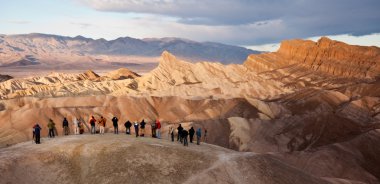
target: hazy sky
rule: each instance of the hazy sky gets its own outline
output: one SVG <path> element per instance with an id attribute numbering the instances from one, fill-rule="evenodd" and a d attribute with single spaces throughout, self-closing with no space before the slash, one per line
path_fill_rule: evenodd
<path id="1" fill-rule="evenodd" d="M 0 0 L 0 34 L 11 34 L 30 33 L 34 32 L 72 36 L 82 35 L 86 37 L 113 39 L 126 36 L 138 38 L 155 37 L 180 37 L 200 41 L 211 41 L 244 46 L 261 50 L 273 50 L 281 40 L 299 38 L 315 40 L 321 36 L 327 35 L 334 39 L 344 41 L 351 44 L 380 46 L 380 0 L 52 0 L 51 0 Z"/>

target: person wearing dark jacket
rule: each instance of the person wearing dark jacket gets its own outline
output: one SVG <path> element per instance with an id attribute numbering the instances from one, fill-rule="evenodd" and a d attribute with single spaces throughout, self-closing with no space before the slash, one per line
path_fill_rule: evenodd
<path id="1" fill-rule="evenodd" d="M 69 124 L 67 119 L 66 118 L 65 116 L 64 119 L 62 123 L 63 128 L 64 132 L 64 135 L 69 135 Z"/>
<path id="2" fill-rule="evenodd" d="M 194 128 L 192 126 L 189 130 L 189 133 L 190 143 L 193 143 L 193 139 L 195 132 Z"/>
<path id="3" fill-rule="evenodd" d="M 126 134 L 130 134 L 131 129 L 130 131 L 130 129 L 132 125 L 130 121 L 128 119 L 127 123 L 126 121 L 124 125 L 126 129 Z"/>
<path id="4" fill-rule="evenodd" d="M 182 144 L 182 136 L 181 135 L 183 128 L 181 125 L 180 123 L 177 129 L 178 134 L 177 135 L 177 141 L 180 141 Z"/>
<path id="5" fill-rule="evenodd" d="M 197 145 L 200 145 L 201 135 L 201 128 L 198 128 L 197 133 L 196 131 L 197 141 Z"/>
<path id="6" fill-rule="evenodd" d="M 139 135 L 139 125 L 137 121 L 135 121 L 134 125 L 136 137 L 140 136 Z"/>
<path id="7" fill-rule="evenodd" d="M 140 123 L 140 127 L 141 131 L 140 136 L 143 137 L 144 137 L 145 133 L 145 128 L 146 122 L 145 124 L 144 118 Z"/>
<path id="8" fill-rule="evenodd" d="M 204 136 L 204 142 L 207 142 L 207 133 L 208 131 L 205 127 Z"/>
<path id="9" fill-rule="evenodd" d="M 117 117 L 113 117 L 112 120 L 114 128 L 114 134 L 118 134 L 118 118 Z"/>
<path id="10" fill-rule="evenodd" d="M 189 132 L 186 130 L 182 130 L 182 133 L 181 133 L 183 141 L 184 146 L 188 146 L 188 139 L 187 139 Z"/>
<path id="11" fill-rule="evenodd" d="M 92 117 L 91 115 L 91 118 L 89 122 L 90 122 L 91 128 L 91 134 L 96 134 L 96 126 L 95 128 L 96 124 L 96 120 L 93 115 Z"/>
<path id="12" fill-rule="evenodd" d="M 40 144 L 40 134 L 41 128 L 38 123 L 32 128 L 34 128 L 35 142 L 36 144 Z"/>

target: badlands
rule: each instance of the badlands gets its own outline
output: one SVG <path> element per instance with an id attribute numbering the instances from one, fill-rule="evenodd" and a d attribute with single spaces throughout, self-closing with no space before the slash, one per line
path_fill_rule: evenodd
<path id="1" fill-rule="evenodd" d="M 100 76 L 91 70 L 77 74 L 53 73 L 45 76 L 14 78 L 4 75 L 0 75 L 0 148 L 0 173 L 1 183 L 26 183 L 37 180 L 41 183 L 50 183 L 54 178 L 59 183 L 90 183 L 98 181 L 105 183 L 152 183 L 156 181 L 160 183 L 380 183 L 380 48 L 349 45 L 323 37 L 318 42 L 299 40 L 283 41 L 278 52 L 250 55 L 242 65 L 236 64 L 225 65 L 213 62 L 190 63 L 177 58 L 167 51 L 163 52 L 157 67 L 142 76 L 125 68 L 110 72 Z M 208 129 L 208 142 L 198 147 L 192 144 L 187 148 L 165 140 L 157 140 L 148 138 L 136 139 L 122 135 L 107 135 L 103 137 L 85 135 L 43 140 L 41 145 L 31 144 L 31 127 L 38 121 L 42 127 L 42 135 L 46 136 L 48 118 L 52 118 L 59 126 L 64 116 L 70 120 L 78 116 L 87 122 L 90 115 L 103 116 L 110 120 L 115 114 L 123 123 L 127 120 L 139 121 L 143 118 L 149 121 L 159 118 L 163 123 L 163 134 L 167 135 L 168 127 L 181 123 L 187 128 L 191 126 Z M 157 152 L 158 162 L 150 164 L 151 152 Z M 103 180 L 90 177 L 104 171 L 106 176 Z M 154 181 L 148 179 L 148 172 L 154 172 Z M 112 132 L 111 123 L 107 123 L 107 131 Z M 139 169 L 146 173 L 141 175 Z M 63 134 L 59 127 L 59 135 Z"/>

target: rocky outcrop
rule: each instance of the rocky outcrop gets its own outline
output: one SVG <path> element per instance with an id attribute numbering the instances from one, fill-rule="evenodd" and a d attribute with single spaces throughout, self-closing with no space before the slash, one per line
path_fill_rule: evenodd
<path id="1" fill-rule="evenodd" d="M 15 79 L 0 83 L 0 98 L 5 99 L 27 96 L 52 96 L 56 97 L 63 96 L 72 96 L 94 94 L 109 94 L 118 96 L 128 94 L 142 96 L 148 95 L 161 96 L 180 96 L 188 98 L 199 97 L 208 97 L 229 98 L 236 97 L 241 98 L 247 96 L 263 99 L 272 98 L 280 94 L 291 92 L 292 89 L 284 87 L 281 83 L 275 80 L 269 80 L 259 76 L 253 72 L 249 72 L 246 67 L 239 65 L 226 65 L 208 62 L 192 63 L 180 60 L 170 53 L 165 50 L 160 59 L 159 66 L 155 69 L 142 77 L 134 72 L 124 68 L 107 73 L 102 77 L 91 71 L 79 74 L 73 74 L 53 73 L 47 76 L 41 77 L 34 77 L 22 79 Z"/>
<path id="2" fill-rule="evenodd" d="M 139 89 L 146 89 L 150 94 L 159 95 L 170 95 L 190 96 L 200 96 L 233 97 L 253 96 L 256 98 L 269 98 L 274 97 L 280 94 L 290 92 L 292 90 L 285 87 L 280 83 L 274 80 L 268 80 L 257 75 L 253 72 L 249 72 L 247 68 L 241 65 L 223 65 L 219 63 L 204 62 L 196 63 L 191 63 L 180 60 L 168 52 L 164 52 L 160 59 L 159 66 L 148 74 L 138 79 L 139 85 Z"/>
<path id="3" fill-rule="evenodd" d="M 14 78 L 12 76 L 6 75 L 1 75 L 0 73 L 0 82 L 1 82 Z"/>
<path id="4" fill-rule="evenodd" d="M 250 55 L 244 65 L 257 72 L 261 72 L 273 70 L 286 67 L 293 65 L 297 65 L 306 69 L 327 74 L 334 76 L 354 78 L 370 78 L 372 79 L 379 75 L 380 71 L 380 48 L 376 47 L 371 47 L 355 46 L 332 40 L 323 36 L 318 42 L 299 40 L 295 40 L 283 41 L 280 48 L 277 52 L 254 55 Z"/>
<path id="5" fill-rule="evenodd" d="M 120 69 L 110 72 L 106 74 L 106 77 L 111 79 L 114 80 L 132 79 L 134 79 L 138 77 L 142 77 L 140 75 L 126 68 L 120 68 Z"/>

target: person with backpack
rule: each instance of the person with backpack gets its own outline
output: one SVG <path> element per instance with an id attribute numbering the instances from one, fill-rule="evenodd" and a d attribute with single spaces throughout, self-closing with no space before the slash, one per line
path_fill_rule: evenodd
<path id="1" fill-rule="evenodd" d="M 184 146 L 188 146 L 188 141 L 187 136 L 188 138 L 189 132 L 188 131 L 184 129 L 185 130 L 182 130 L 181 134 L 183 141 Z"/>
<path id="2" fill-rule="evenodd" d="M 52 119 L 49 119 L 48 125 L 47 123 L 49 134 L 48 132 L 49 138 L 54 138 L 55 136 L 54 132 L 55 126 L 55 124 Z"/>
<path id="3" fill-rule="evenodd" d="M 114 134 L 118 134 L 118 118 L 117 117 L 113 117 L 112 120 L 114 128 Z"/>
<path id="4" fill-rule="evenodd" d="M 183 128 L 180 123 L 177 129 L 177 134 L 178 132 L 177 137 L 177 141 L 180 141 L 182 144 L 182 136 L 181 135 Z"/>
<path id="5" fill-rule="evenodd" d="M 106 120 L 102 115 L 98 122 L 100 123 L 98 123 L 99 127 L 99 134 L 105 135 L 104 134 L 105 130 Z"/>
<path id="6" fill-rule="evenodd" d="M 91 134 L 96 134 L 96 126 L 95 128 L 96 122 L 96 118 L 95 120 L 94 116 L 91 116 L 91 118 L 89 122 L 90 122 L 91 128 Z"/>
<path id="7" fill-rule="evenodd" d="M 197 145 L 200 145 L 201 135 L 201 128 L 198 128 L 197 133 L 196 131 L 197 141 Z"/>
<path id="8" fill-rule="evenodd" d="M 35 142 L 36 144 L 40 144 L 40 136 L 41 128 L 37 122 L 35 126 L 34 127 Z"/>
<path id="9" fill-rule="evenodd" d="M 77 135 L 79 134 L 79 118 L 74 117 L 73 122 L 73 124 L 74 134 Z"/>
<path id="10" fill-rule="evenodd" d="M 169 134 L 171 137 L 172 142 L 174 142 L 174 129 L 171 125 L 169 128 Z"/>
<path id="11" fill-rule="evenodd" d="M 156 123 L 156 134 L 157 138 L 161 139 L 161 124 L 159 120 L 157 118 Z"/>
<path id="12" fill-rule="evenodd" d="M 66 118 L 65 116 L 64 119 L 62 123 L 64 134 L 65 135 L 69 135 L 69 123 L 67 119 Z"/>
<path id="13" fill-rule="evenodd" d="M 132 125 L 130 121 L 128 119 L 127 123 L 126 121 L 124 125 L 126 129 L 126 134 L 132 134 L 130 132 L 132 131 L 130 129 Z"/>
<path id="14" fill-rule="evenodd" d="M 156 122 L 152 121 L 151 126 L 151 132 L 153 133 L 151 133 L 153 138 L 156 138 Z"/>
<path id="15" fill-rule="evenodd" d="M 145 128 L 146 122 L 145 124 L 144 118 L 140 123 L 140 127 L 141 131 L 140 136 L 143 137 L 145 136 Z"/>
<path id="16" fill-rule="evenodd" d="M 193 139 L 195 132 L 194 128 L 192 126 L 189 130 L 189 133 L 190 143 L 193 143 Z"/>
<path id="17" fill-rule="evenodd" d="M 134 124 L 135 132 L 137 138 L 139 135 L 139 125 L 137 121 L 135 121 Z"/>

